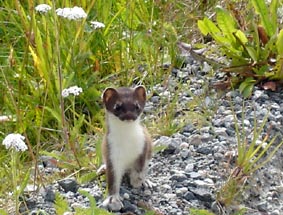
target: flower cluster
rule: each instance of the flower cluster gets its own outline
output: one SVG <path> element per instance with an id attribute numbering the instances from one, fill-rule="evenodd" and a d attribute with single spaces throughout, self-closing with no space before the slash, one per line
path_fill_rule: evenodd
<path id="1" fill-rule="evenodd" d="M 87 17 L 87 15 L 84 10 L 80 7 L 74 6 L 76 7 L 70 8 L 60 8 L 56 9 L 56 14 L 59 16 L 66 18 L 70 20 L 77 20 L 82 19 Z"/>
<path id="2" fill-rule="evenodd" d="M 87 16 L 86 12 L 83 9 L 83 8 L 75 6 L 76 7 L 70 8 L 60 8 L 56 9 L 56 14 L 61 17 L 66 18 L 70 20 L 78 20 L 86 18 Z M 40 4 L 35 7 L 35 10 L 40 13 L 46 13 L 53 8 L 50 6 L 46 4 Z M 92 28 L 96 30 L 97 29 L 105 28 L 105 26 L 103 23 L 96 21 L 91 21 L 90 24 Z"/>
<path id="3" fill-rule="evenodd" d="M 82 94 L 82 88 L 81 88 L 77 86 L 73 86 L 71 87 L 70 87 L 66 89 L 65 88 L 62 92 L 62 96 L 65 97 L 67 97 L 71 94 L 75 95 L 73 96 L 78 96 L 81 92 Z"/>
<path id="4" fill-rule="evenodd" d="M 90 23 L 92 28 L 96 29 L 105 28 L 105 25 L 103 23 L 95 21 L 91 21 Z"/>
<path id="5" fill-rule="evenodd" d="M 50 6 L 46 4 L 40 4 L 36 6 L 35 9 L 37 12 L 42 13 L 47 13 L 50 9 L 51 11 L 51 6 Z"/>
<path id="6" fill-rule="evenodd" d="M 25 137 L 20 134 L 14 133 L 10 133 L 12 134 L 7 135 L 4 139 L 2 143 L 6 148 L 7 149 L 11 148 L 16 150 L 17 151 L 26 151 L 28 148 L 24 141 Z"/>

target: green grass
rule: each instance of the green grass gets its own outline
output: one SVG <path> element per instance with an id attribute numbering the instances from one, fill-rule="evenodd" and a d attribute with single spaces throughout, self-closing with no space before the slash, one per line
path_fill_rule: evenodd
<path id="1" fill-rule="evenodd" d="M 87 173 L 95 170 L 101 162 L 101 153 L 99 148 L 103 134 L 104 120 L 104 115 L 100 96 L 105 87 L 114 86 L 130 86 L 136 83 L 144 84 L 149 89 L 168 75 L 171 71 L 164 71 L 162 65 L 165 61 L 173 64 L 177 55 L 176 44 L 179 35 L 192 36 L 187 24 L 191 25 L 195 24 L 193 8 L 200 5 L 183 1 L 124 1 L 80 0 L 74 5 L 72 1 L 46 1 L 52 8 L 46 13 L 39 13 L 34 10 L 35 6 L 43 1 L 34 2 L 30 0 L 24 1 L 5 1 L 1 3 L 0 12 L 0 66 L 0 116 L 11 116 L 11 120 L 1 122 L 0 142 L 10 133 L 20 133 L 26 137 L 25 142 L 30 149 L 26 152 L 21 153 L 16 179 L 12 182 L 8 180 L 10 173 L 9 153 L 1 144 L 0 157 L 1 162 L 0 169 L 1 182 L 0 189 L 0 198 L 7 202 L 7 193 L 13 191 L 9 188 L 12 184 L 21 185 L 20 180 L 30 168 L 37 168 L 38 158 L 42 155 L 49 155 L 59 160 L 58 166 L 67 169 L 65 176 L 74 172 L 79 180 L 86 181 L 95 176 Z M 57 16 L 55 10 L 60 8 L 81 6 L 87 14 L 87 18 L 74 21 Z M 44 178 L 40 175 L 30 178 L 29 183 L 35 183 L 43 186 L 64 175 L 56 175 L 48 179 Z M 62 97 L 62 90 L 73 86 L 82 87 L 83 92 L 76 96 Z M 90 21 L 98 21 L 104 24 L 105 28 L 93 30 Z M 95 153 L 85 152 L 85 145 L 95 146 L 97 150 Z M 192 14 L 190 17 L 180 18 L 183 13 Z M 92 141 L 87 141 L 90 136 L 98 137 Z M 144 67 L 144 72 L 139 71 L 139 67 Z M 169 107 L 167 112 L 171 111 L 175 107 Z M 172 133 L 177 128 L 170 128 Z M 58 153 L 63 147 L 64 151 Z"/>
<path id="2" fill-rule="evenodd" d="M 100 147 L 104 125 L 104 113 L 100 97 L 103 90 L 110 86 L 130 86 L 136 84 L 144 84 L 151 92 L 156 84 L 165 83 L 173 67 L 178 65 L 178 50 L 176 45 L 178 41 L 193 43 L 200 35 L 196 25 L 198 19 L 202 19 L 205 11 L 211 10 L 218 1 L 202 1 L 196 2 L 188 0 L 148 1 L 140 0 L 136 1 L 114 0 L 105 1 L 101 0 L 78 0 L 75 6 L 72 0 L 59 0 L 35 1 L 27 0 L 25 1 L 1 1 L 0 11 L 0 116 L 9 116 L 9 120 L 1 122 L 0 143 L 9 133 L 19 133 L 26 137 L 25 142 L 29 149 L 15 156 L 20 161 L 15 164 L 10 163 L 12 154 L 1 143 L 0 148 L 0 201 L 1 213 L 6 214 L 7 202 L 17 202 L 20 192 L 26 183 L 35 184 L 42 186 L 73 173 L 80 182 L 85 182 L 97 177 L 93 173 L 101 163 L 101 152 Z M 175 119 L 176 110 L 180 110 L 177 93 L 170 99 L 164 98 L 156 111 L 154 120 L 145 122 L 153 136 L 164 135 L 170 135 L 178 131 L 190 121 L 198 128 L 208 124 L 215 107 L 210 108 L 203 106 L 205 97 L 193 97 L 192 101 L 188 103 L 187 111 Z M 58 165 L 66 170 L 65 174 L 60 174 L 47 178 L 40 175 L 37 168 L 38 160 L 41 155 L 49 155 L 59 160 Z M 57 16 L 55 10 L 61 8 L 79 6 L 83 8 L 87 15 L 86 19 L 70 20 Z M 82 87 L 83 92 L 75 96 L 62 97 L 62 90 L 73 86 Z M 45 2 L 51 6 L 51 10 L 46 13 L 39 13 L 35 11 L 35 5 Z M 90 21 L 98 21 L 104 24 L 106 28 L 96 29 L 91 28 Z M 57 211 L 66 209 L 65 203 L 57 195 Z M 90 152 L 86 150 L 86 146 L 96 147 L 96 152 Z M 162 64 L 170 62 L 171 66 L 168 70 L 164 70 Z M 15 190 L 18 185 L 21 189 L 12 196 L 6 195 Z M 179 91 L 189 91 L 189 87 L 184 89 L 181 82 L 178 87 Z M 28 178 L 30 170 L 35 170 L 35 176 Z M 194 112 L 195 108 L 199 108 L 202 112 Z M 17 171 L 11 171 L 12 165 Z M 14 180 L 10 180 L 13 175 Z"/>

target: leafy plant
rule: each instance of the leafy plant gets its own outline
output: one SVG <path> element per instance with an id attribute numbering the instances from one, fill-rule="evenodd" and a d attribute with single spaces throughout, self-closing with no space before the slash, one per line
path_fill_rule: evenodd
<path id="1" fill-rule="evenodd" d="M 190 209 L 190 215 L 215 215 L 213 213 L 203 209 Z"/>
<path id="2" fill-rule="evenodd" d="M 198 27 L 203 35 L 210 35 L 216 43 L 220 46 L 221 50 L 230 60 L 230 66 L 221 70 L 230 74 L 236 74 L 236 76 L 228 76 L 232 86 L 238 86 L 244 96 L 249 96 L 251 93 L 254 85 L 266 81 L 274 81 L 283 80 L 283 30 L 281 29 L 278 21 L 277 10 L 279 6 L 279 0 L 272 0 L 269 6 L 264 0 L 253 0 L 247 4 L 251 4 L 253 8 L 251 20 L 243 20 L 243 18 L 239 18 L 239 14 L 234 12 L 236 10 L 226 10 L 219 6 L 216 9 L 216 20 L 212 21 L 206 17 L 202 20 L 198 20 Z M 274 90 L 274 88 L 266 85 L 266 88 Z M 258 17 L 258 19 L 254 19 L 254 17 Z"/>
<path id="3" fill-rule="evenodd" d="M 88 192 L 81 190 L 79 190 L 79 193 L 85 196 L 89 199 L 90 203 L 90 208 L 85 209 L 83 208 L 75 208 L 76 213 L 74 214 L 79 215 L 93 215 L 98 214 L 105 215 L 109 215 L 113 214 L 109 212 L 104 209 L 97 207 L 96 204 L 95 198 L 88 193 Z"/>
<path id="4" fill-rule="evenodd" d="M 56 214 L 61 215 L 62 215 L 67 211 L 69 211 L 69 206 L 67 200 L 65 200 L 57 191 L 55 194 L 55 204 Z"/>
<path id="5" fill-rule="evenodd" d="M 238 198 L 245 188 L 248 178 L 252 176 L 256 171 L 262 167 L 271 160 L 274 155 L 283 144 L 283 140 L 275 146 L 275 140 L 278 138 L 275 136 L 270 140 L 268 140 L 269 136 L 267 133 L 259 145 L 257 142 L 260 138 L 263 132 L 264 126 L 266 125 L 268 117 L 268 113 L 264 118 L 259 128 L 258 128 L 256 115 L 254 118 L 254 125 L 253 136 L 249 144 L 247 137 L 246 131 L 244 127 L 244 112 L 242 112 L 242 127 L 241 132 L 239 127 L 238 120 L 235 113 L 234 114 L 235 127 L 236 131 L 237 139 L 237 154 L 236 167 L 232 170 L 230 175 L 228 179 L 225 183 L 221 188 L 217 194 L 217 200 L 221 206 L 228 206 L 234 203 L 235 199 Z"/>

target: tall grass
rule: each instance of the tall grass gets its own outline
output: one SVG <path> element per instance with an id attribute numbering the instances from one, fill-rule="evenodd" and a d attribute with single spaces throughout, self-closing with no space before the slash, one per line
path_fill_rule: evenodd
<path id="1" fill-rule="evenodd" d="M 22 163 L 18 177 L 22 178 L 27 169 L 34 168 L 36 173 L 30 182 L 43 184 L 44 182 L 37 170 L 38 157 L 43 154 L 52 155 L 73 171 L 85 167 L 96 167 L 100 161 L 98 152 L 93 156 L 86 156 L 85 145 L 99 146 L 100 141 L 89 142 L 86 134 L 95 134 L 100 138 L 104 121 L 100 99 L 101 91 L 107 86 L 124 85 L 129 86 L 140 83 L 147 85 L 149 88 L 162 80 L 166 72 L 162 67 L 163 62 L 174 62 L 176 54 L 175 45 L 179 29 L 174 24 L 173 16 L 167 17 L 173 6 L 179 9 L 183 2 L 167 1 L 125 1 L 81 0 L 77 1 L 59 0 L 35 1 L 28 0 L 24 1 L 2 1 L 0 8 L 0 91 L 0 113 L 1 119 L 0 142 L 8 133 L 19 133 L 24 135 L 29 149 L 21 158 Z M 0 157 L 0 176 L 1 180 L 0 191 L 0 198 L 5 199 L 11 183 L 8 179 L 9 171 L 8 153 L 1 144 Z M 56 9 L 75 6 L 82 7 L 87 15 L 86 19 L 70 20 L 56 15 Z M 62 90 L 73 86 L 81 87 L 83 91 L 79 96 L 62 97 Z M 50 5 L 52 9 L 45 13 L 40 13 L 35 10 L 35 6 L 42 3 Z M 98 21 L 104 24 L 105 28 L 93 29 L 90 21 Z M 54 148 L 56 151 L 64 149 L 60 154 L 51 152 Z"/>

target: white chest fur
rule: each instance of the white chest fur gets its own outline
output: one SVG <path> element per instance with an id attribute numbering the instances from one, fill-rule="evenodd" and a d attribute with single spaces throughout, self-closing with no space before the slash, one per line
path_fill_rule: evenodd
<path id="1" fill-rule="evenodd" d="M 124 171 L 131 167 L 138 157 L 142 154 L 144 147 L 145 141 L 145 137 L 144 133 L 143 128 L 140 124 L 139 119 L 132 121 L 120 121 L 117 117 L 110 113 L 108 115 L 108 130 L 109 128 L 108 138 L 107 138 L 110 150 L 110 158 L 112 162 L 114 169 L 118 169 Z"/>

